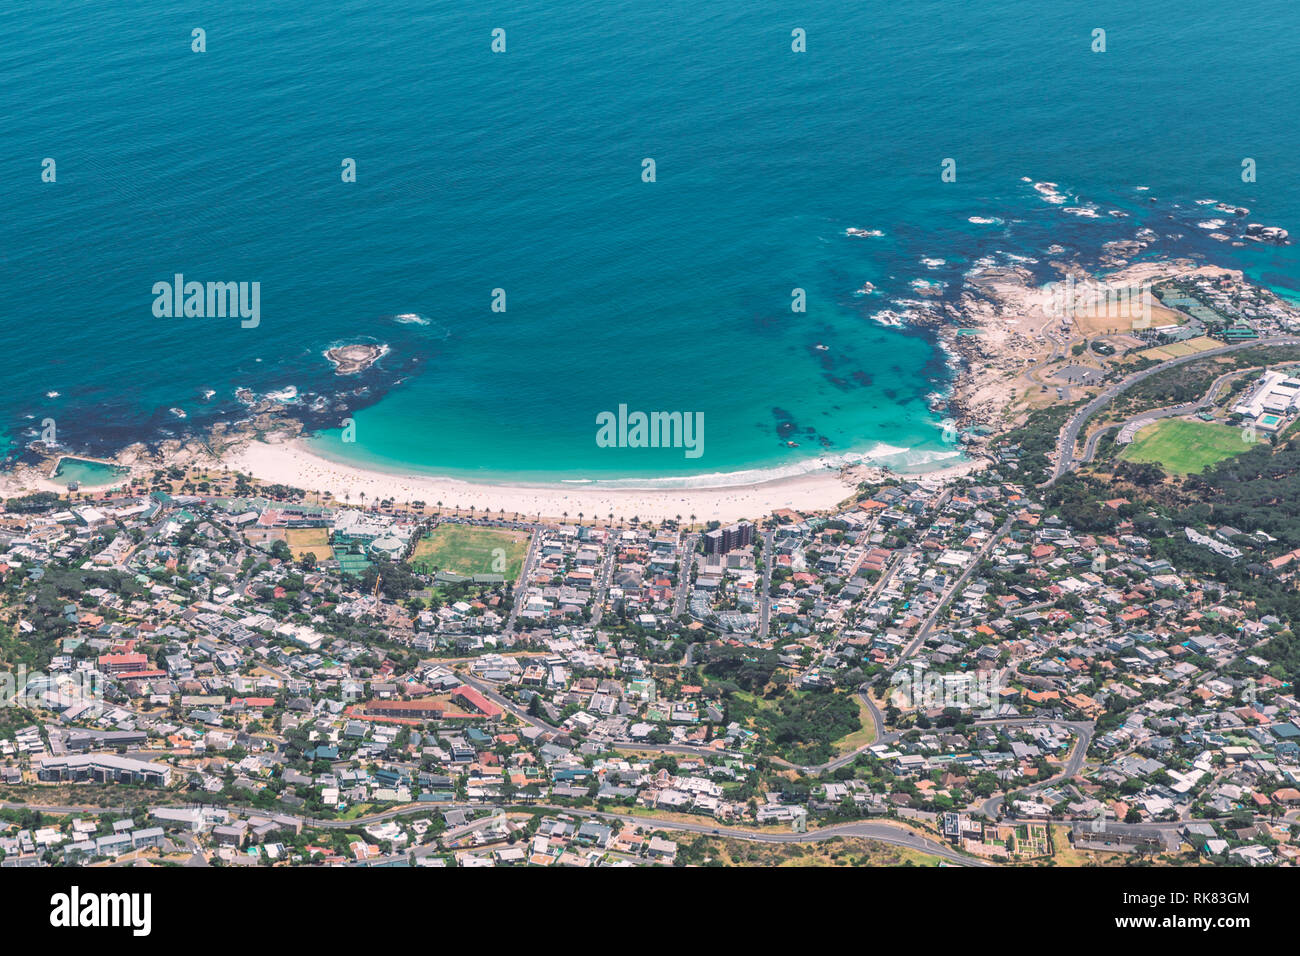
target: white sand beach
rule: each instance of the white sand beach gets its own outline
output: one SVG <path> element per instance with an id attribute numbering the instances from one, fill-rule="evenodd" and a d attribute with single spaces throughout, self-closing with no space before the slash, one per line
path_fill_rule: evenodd
<path id="1" fill-rule="evenodd" d="M 842 475 L 833 470 L 742 485 L 640 489 L 633 488 L 487 485 L 430 476 L 387 474 L 333 462 L 314 454 L 302 439 L 275 444 L 254 441 L 224 455 L 219 464 L 270 483 L 281 483 L 317 492 L 329 492 L 338 501 L 362 502 L 388 498 L 398 502 L 422 501 L 431 506 L 440 501 L 445 508 L 540 515 L 544 518 L 604 518 L 612 513 L 616 518 L 658 521 L 694 515 L 697 523 L 761 518 L 777 510 L 790 509 L 800 513 L 828 510 L 852 495 L 858 482 L 885 474 L 878 469 L 854 468 Z M 965 462 L 926 475 L 932 479 L 967 473 L 976 465 Z"/>

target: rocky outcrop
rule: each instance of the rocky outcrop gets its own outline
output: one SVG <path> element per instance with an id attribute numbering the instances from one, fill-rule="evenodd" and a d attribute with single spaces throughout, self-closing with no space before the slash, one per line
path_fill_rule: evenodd
<path id="1" fill-rule="evenodd" d="M 1246 226 L 1245 237 L 1254 241 L 1280 245 L 1289 245 L 1289 234 L 1287 230 L 1277 227 L 1271 227 L 1256 223 L 1251 223 Z"/>
<path id="2" fill-rule="evenodd" d="M 334 364 L 336 375 L 350 375 L 359 373 L 369 367 L 383 355 L 384 347 L 379 345 L 365 344 L 350 344 L 329 349 L 324 354 L 326 359 Z"/>

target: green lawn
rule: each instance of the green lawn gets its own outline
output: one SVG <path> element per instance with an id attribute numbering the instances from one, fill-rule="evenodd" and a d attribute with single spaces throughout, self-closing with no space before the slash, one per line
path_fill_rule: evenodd
<path id="1" fill-rule="evenodd" d="M 875 727 L 868 708 L 854 692 L 852 698 L 858 709 L 858 719 L 860 728 L 832 743 L 838 755 L 843 755 L 873 743 L 875 738 Z"/>
<path id="2" fill-rule="evenodd" d="M 1204 467 L 1248 450 L 1252 446 L 1243 439 L 1241 429 L 1219 424 L 1169 419 L 1155 423 L 1140 430 L 1132 443 L 1125 448 L 1120 457 L 1129 461 L 1160 464 L 1166 471 L 1175 474 L 1198 474 Z"/>
<path id="3" fill-rule="evenodd" d="M 303 528 L 301 529 L 287 529 L 286 534 L 286 540 L 293 553 L 295 559 L 300 559 L 304 554 L 313 553 L 320 562 L 330 559 L 333 555 L 332 549 L 329 543 L 329 531 L 325 528 Z"/>
<path id="4" fill-rule="evenodd" d="M 502 574 L 508 582 L 516 580 L 521 570 L 528 543 L 528 533 L 444 524 L 439 526 L 419 541 L 410 560 L 412 566 L 427 573 L 440 570 L 462 575 L 485 574 Z"/>

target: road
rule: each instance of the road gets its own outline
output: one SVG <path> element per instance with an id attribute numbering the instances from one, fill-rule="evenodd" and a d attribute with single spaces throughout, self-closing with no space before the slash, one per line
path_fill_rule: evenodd
<path id="1" fill-rule="evenodd" d="M 183 865 L 187 867 L 207 867 L 211 865 L 193 835 L 188 832 L 182 832 L 179 836 L 179 840 L 190 854 L 190 856 Z"/>
<path id="2" fill-rule="evenodd" d="M 799 833 L 792 831 L 761 831 L 719 826 L 711 822 L 668 821 L 652 817 L 596 811 L 541 803 L 502 805 L 457 803 L 408 805 L 348 820 L 323 820 L 304 816 L 299 818 L 305 826 L 322 829 L 351 829 L 407 815 L 435 815 L 451 809 L 544 810 L 635 825 L 652 830 L 711 835 L 765 844 L 817 842 L 842 837 L 861 837 L 892 845 L 921 851 L 960 865 L 989 866 L 987 862 L 962 855 L 950 847 L 917 833 L 901 824 L 885 821 L 854 821 Z M 37 809 L 44 813 L 61 814 L 104 813 L 105 807 L 40 807 L 0 802 L 2 808 Z M 464 830 L 483 825 L 484 821 L 476 821 Z M 205 865 L 193 861 L 185 865 Z"/>
<path id="3" fill-rule="evenodd" d="M 1002 524 L 990 537 L 956 581 L 946 589 L 940 600 L 919 629 L 916 636 L 900 654 L 898 660 L 890 670 L 892 672 L 903 666 L 906 660 L 918 650 L 937 622 L 939 616 L 950 601 L 964 586 L 990 552 L 1006 533 L 1015 519 L 1014 515 L 1007 517 Z"/>
<path id="4" fill-rule="evenodd" d="M 870 684 L 864 683 L 858 688 L 857 693 L 867 710 L 873 725 L 874 732 L 870 742 L 821 765 L 797 767 L 802 772 L 809 775 L 819 775 L 833 772 L 856 761 L 861 754 L 878 745 L 889 745 L 901 738 L 902 732 L 884 732 L 885 722 L 883 715 L 869 693 Z M 773 763 L 794 766 L 778 759 L 773 759 Z"/>
<path id="5" fill-rule="evenodd" d="M 595 593 L 591 623 L 591 627 L 598 627 L 602 621 L 606 597 L 612 578 L 615 555 L 615 537 L 611 534 L 607 534 L 601 566 L 601 576 Z"/>
<path id="6" fill-rule="evenodd" d="M 884 733 L 884 717 L 869 695 L 869 684 L 863 684 L 857 692 L 864 703 L 873 722 L 875 732 L 871 741 L 845 754 L 818 765 L 798 765 L 778 757 L 769 758 L 773 764 L 797 770 L 804 774 L 814 776 L 834 771 L 851 763 L 871 747 L 894 742 L 901 737 L 901 733 Z M 720 755 L 720 751 L 707 747 L 684 744 L 656 744 L 623 740 L 609 741 L 609 747 L 623 752 L 668 754 L 701 758 Z M 491 684 L 464 673 L 458 673 L 458 677 L 523 722 L 538 729 L 554 732 L 557 728 L 529 714 L 516 703 L 497 692 Z M 1016 718 L 1009 718 L 1007 722 L 1015 722 Z M 688 647 L 688 658 L 693 648 Z"/>
<path id="7" fill-rule="evenodd" d="M 760 593 L 760 614 L 758 638 L 760 642 L 765 641 L 768 635 L 771 605 L 770 591 L 772 567 L 772 557 L 774 538 L 774 531 L 768 530 L 763 533 L 764 546 L 762 559 L 763 563 L 763 574 Z"/>
<path id="8" fill-rule="evenodd" d="M 511 608 L 504 629 L 504 635 L 508 637 L 514 634 L 519 609 L 523 601 L 527 583 L 530 578 L 536 558 L 536 551 L 539 539 L 539 535 L 536 529 L 530 534 L 528 546 L 518 579 L 515 584 L 512 594 Z"/>
<path id="9" fill-rule="evenodd" d="M 1144 419 L 1156 420 L 1195 413 L 1212 406 L 1217 391 L 1225 382 L 1251 373 L 1254 369 L 1237 369 L 1217 377 L 1200 400 L 1137 414 L 1122 422 L 1104 426 L 1089 435 L 1085 443 L 1084 454 L 1078 459 L 1078 463 L 1089 463 L 1094 460 L 1100 440 L 1106 433 L 1115 428 L 1121 429 L 1130 423 Z M 1300 363 L 1281 363 L 1278 367 L 1293 365 Z"/>
<path id="10" fill-rule="evenodd" d="M 457 672 L 456 677 L 477 690 L 490 700 L 513 715 L 519 720 L 535 728 L 551 732 L 557 732 L 557 728 L 529 714 L 516 703 L 508 699 L 496 691 L 493 686 L 466 673 Z"/>
<path id="11" fill-rule="evenodd" d="M 1238 343 L 1171 359 L 1133 374 L 1101 391 L 1090 402 L 1074 413 L 1062 428 L 1057 444 L 1057 459 L 1052 475 L 1041 487 L 1049 486 L 1077 465 L 1081 461 L 1074 456 L 1079 434 L 1089 419 L 1117 396 L 1134 384 L 1181 364 L 1248 348 L 1289 345 L 1300 345 L 1300 337 L 1288 336 L 1277 336 Z"/>
<path id="12" fill-rule="evenodd" d="M 978 720 L 975 724 L 986 726 L 991 725 L 1004 726 L 1028 723 L 1052 723 L 1068 727 L 1075 732 L 1077 739 L 1061 772 L 1047 779 L 1026 787 L 1016 788 L 1016 792 L 1029 793 L 1074 777 L 1084 765 L 1095 729 L 1095 723 L 1079 721 L 1053 720 L 1042 718 L 1015 718 L 1003 720 Z M 1005 796 L 1000 795 L 989 798 L 980 805 L 980 810 L 991 819 L 997 819 Z"/>
<path id="13" fill-rule="evenodd" d="M 346 821 L 317 820 L 302 817 L 305 825 L 327 829 L 347 829 L 408 814 L 437 812 L 454 808 L 516 810 L 544 810 L 562 812 L 572 815 L 636 825 L 647 829 L 718 836 L 766 844 L 818 842 L 839 837 L 860 837 L 928 853 L 960 865 L 989 866 L 987 862 L 964 855 L 936 840 L 923 836 L 900 824 L 886 821 L 857 821 L 820 828 L 801 833 L 790 831 L 761 831 L 721 826 L 708 822 L 669 821 L 651 817 L 572 808 L 538 803 L 500 806 L 474 804 L 407 806 Z"/>
<path id="14" fill-rule="evenodd" d="M 157 519 L 143 533 L 139 542 L 132 545 L 116 562 L 116 567 L 125 568 L 130 560 L 140 550 L 148 545 L 161 529 L 171 518 L 171 507 L 167 505 L 161 505 Z"/>
<path id="15" fill-rule="evenodd" d="M 677 592 L 674 599 L 673 619 L 677 619 L 686 612 L 687 602 L 691 588 L 691 571 L 695 557 L 695 549 L 699 538 L 699 534 L 689 534 L 681 546 L 683 555 L 677 583 Z"/>

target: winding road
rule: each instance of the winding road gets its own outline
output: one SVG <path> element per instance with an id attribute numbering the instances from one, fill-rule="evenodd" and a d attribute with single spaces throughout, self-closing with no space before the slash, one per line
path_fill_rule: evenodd
<path id="1" fill-rule="evenodd" d="M 1088 420 L 1120 394 L 1135 384 L 1178 365 L 1202 359 L 1250 348 L 1291 345 L 1300 345 L 1300 336 L 1277 336 L 1238 343 L 1174 358 L 1135 373 L 1101 391 L 1088 403 L 1073 414 L 1063 426 L 1057 442 L 1057 459 L 1051 477 L 1039 487 L 1047 487 L 1090 457 L 1076 458 L 1075 453 L 1078 437 Z M 1093 454 L 1096 449 L 1096 442 L 1090 439 Z"/>
<path id="2" fill-rule="evenodd" d="M 938 841 L 921 835 L 901 824 L 888 821 L 855 821 L 803 832 L 785 831 L 762 831 L 721 826 L 708 822 L 669 821 L 653 817 L 607 812 L 539 803 L 506 805 L 456 803 L 452 804 L 413 804 L 347 820 L 328 820 L 298 816 L 304 826 L 321 829 L 352 829 L 402 816 L 419 814 L 432 815 L 453 809 L 542 810 L 561 812 L 575 816 L 632 824 L 652 830 L 710 835 L 767 844 L 818 842 L 839 837 L 859 837 L 927 853 L 956 864 L 968 866 L 989 866 L 988 862 L 964 855 Z M 0 808 L 35 810 L 56 815 L 106 812 L 104 807 L 74 806 L 33 807 L 29 805 L 0 802 Z M 206 863 L 189 862 L 185 865 L 206 865 Z"/>
<path id="3" fill-rule="evenodd" d="M 1069 779 L 1076 775 L 1083 766 L 1095 731 L 1094 722 L 1058 720 L 1039 718 L 1024 718 L 1003 720 L 977 721 L 977 725 L 1014 725 L 1024 723 L 1050 723 L 1068 727 L 1078 736 L 1061 772 L 1039 782 L 1026 787 L 1018 788 L 1013 792 L 1029 793 Z M 998 795 L 985 800 L 980 806 L 980 810 L 991 819 L 997 820 L 1006 795 Z"/>

